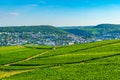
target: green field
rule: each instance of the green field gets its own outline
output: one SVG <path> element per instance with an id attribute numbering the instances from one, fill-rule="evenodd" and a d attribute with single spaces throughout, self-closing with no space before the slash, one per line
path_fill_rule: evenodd
<path id="1" fill-rule="evenodd" d="M 56 46 L 56 48 L 54 51 L 51 47 L 47 46 L 37 46 L 33 45 L 17 46 L 0 47 L 0 79 L 3 80 L 120 80 L 120 40 L 111 40 L 107 41 L 104 41 L 92 43 L 80 44 L 68 46 Z"/>

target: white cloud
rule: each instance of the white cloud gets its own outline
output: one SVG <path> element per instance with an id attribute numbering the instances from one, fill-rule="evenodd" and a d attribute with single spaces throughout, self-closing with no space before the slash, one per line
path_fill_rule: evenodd
<path id="1" fill-rule="evenodd" d="M 10 12 L 9 14 L 13 16 L 17 16 L 21 14 L 17 12 Z"/>

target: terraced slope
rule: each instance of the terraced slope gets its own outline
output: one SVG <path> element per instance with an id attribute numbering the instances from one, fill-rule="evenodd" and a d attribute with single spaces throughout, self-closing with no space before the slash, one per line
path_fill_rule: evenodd
<path id="1" fill-rule="evenodd" d="M 47 50 L 45 49 L 41 49 L 33 48 L 29 48 L 22 46 L 11 46 L 7 47 L 1 47 L 0 50 L 0 65 L 1 65 L 14 62 L 26 59 L 27 58 L 33 56 L 37 54 L 39 54 Z"/>
<path id="2" fill-rule="evenodd" d="M 120 78 L 120 40 L 113 40 L 109 41 L 105 41 L 93 43 L 83 44 L 68 46 L 64 46 L 58 47 L 54 50 L 50 49 L 41 49 L 40 52 L 42 55 L 39 55 L 33 58 L 26 60 L 23 61 L 15 58 L 15 63 L 10 64 L 9 66 L 5 66 L 1 64 L 0 69 L 1 71 L 0 75 L 1 75 L 5 77 L 0 77 L 3 80 L 119 80 Z M 33 53 L 35 49 L 36 50 L 40 50 L 33 47 L 34 48 L 26 48 L 32 50 L 31 53 Z M 10 75 L 13 71 L 17 73 L 13 75 Z M 11 76 L 4 76 L 5 73 L 6 75 L 7 73 Z M 43 54 L 41 53 L 45 52 L 47 53 Z M 31 56 L 25 56 L 28 58 Z M 18 75 L 18 71 L 20 72 Z M 47 50 L 49 52 L 46 52 Z M 11 51 L 10 55 L 12 53 Z M 12 58 L 12 56 L 9 57 Z M 6 62 L 9 63 L 11 62 Z"/>

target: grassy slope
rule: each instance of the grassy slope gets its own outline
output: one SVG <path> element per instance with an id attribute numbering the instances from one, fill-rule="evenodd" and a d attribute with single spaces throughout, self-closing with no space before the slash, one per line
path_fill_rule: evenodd
<path id="1" fill-rule="evenodd" d="M 119 64 L 120 58 L 120 40 L 115 40 L 111 41 L 107 41 L 92 43 L 87 44 L 75 45 L 63 47 L 58 47 L 56 50 L 52 51 L 49 52 L 34 59 L 27 61 L 15 64 L 13 65 L 15 66 L 10 66 L 5 68 L 6 70 L 15 68 L 22 69 L 29 67 L 30 68 L 35 67 L 33 68 L 37 68 L 31 72 L 24 73 L 10 77 L 2 79 L 5 80 L 28 80 L 32 79 L 37 80 L 75 80 L 119 80 L 120 78 L 120 67 L 119 69 L 120 63 Z M 38 68 L 40 66 L 43 68 Z"/>
<path id="2" fill-rule="evenodd" d="M 29 48 L 22 46 L 10 46 L 8 47 L 1 47 L 0 50 L 0 65 L 9 63 L 14 62 L 21 60 L 22 60 L 31 56 L 42 53 L 43 52 L 47 50 L 45 49 L 39 49 L 33 48 Z"/>

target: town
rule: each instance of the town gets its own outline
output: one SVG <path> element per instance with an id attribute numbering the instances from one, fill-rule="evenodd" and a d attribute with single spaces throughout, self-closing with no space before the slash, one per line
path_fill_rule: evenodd
<path id="1" fill-rule="evenodd" d="M 10 33 L 12 32 L 0 32 L 0 46 L 16 45 L 31 44 L 47 45 L 65 45 L 72 44 L 76 43 L 85 42 L 85 39 L 84 39 L 80 37 L 74 36 L 76 35 L 68 34 L 61 35 L 55 34 L 43 34 L 39 32 L 38 33 L 30 32 L 21 32 L 23 33 L 15 32 Z"/>
<path id="2" fill-rule="evenodd" d="M 106 34 L 99 36 L 88 38 L 86 39 L 80 36 L 78 36 L 71 34 L 62 34 L 60 35 L 52 33 L 54 34 L 43 34 L 40 32 L 36 33 L 32 32 L 20 32 L 22 33 L 18 32 L 0 32 L 0 46 L 16 45 L 32 44 L 45 45 L 49 45 L 51 46 L 56 45 L 60 46 L 61 45 L 69 45 L 83 43 L 93 42 L 105 40 L 116 39 L 120 39 L 120 35 L 118 34 L 119 35 L 115 34 L 113 35 L 109 34 Z"/>
<path id="3" fill-rule="evenodd" d="M 47 45 L 52 46 L 57 45 L 55 46 L 69 45 L 85 43 L 100 41 L 104 40 L 119 39 L 120 39 L 120 25 L 110 24 L 101 24 L 96 26 L 90 27 L 92 26 L 86 27 L 65 27 L 67 28 L 62 27 L 60 28 L 48 25 L 29 26 L 16 26 L 4 27 L 0 27 L 0 46 L 18 45 L 32 44 L 43 45 Z"/>

